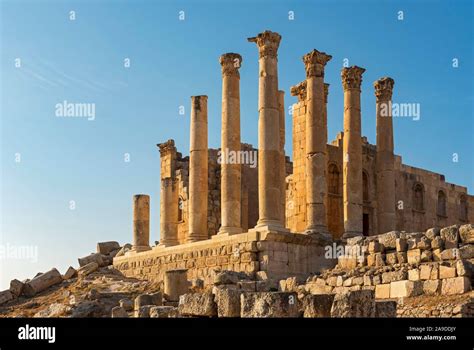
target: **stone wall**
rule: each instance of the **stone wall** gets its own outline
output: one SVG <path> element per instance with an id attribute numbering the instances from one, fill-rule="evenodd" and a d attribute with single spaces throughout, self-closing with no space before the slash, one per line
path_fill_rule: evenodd
<path id="1" fill-rule="evenodd" d="M 288 233 L 258 232 L 253 231 L 230 236 L 218 235 L 209 240 L 168 247 L 155 246 L 152 250 L 139 253 L 129 252 L 124 256 L 114 258 L 114 267 L 121 271 L 125 276 L 143 279 L 162 281 L 166 271 L 177 269 L 187 269 L 188 280 L 199 278 L 209 285 L 215 271 L 224 270 L 248 273 L 252 277 L 256 278 L 263 273 L 269 278 L 276 280 L 290 276 L 305 278 L 312 273 L 335 265 L 336 261 L 324 258 L 324 247 L 320 246 L 318 242 L 307 236 Z"/>

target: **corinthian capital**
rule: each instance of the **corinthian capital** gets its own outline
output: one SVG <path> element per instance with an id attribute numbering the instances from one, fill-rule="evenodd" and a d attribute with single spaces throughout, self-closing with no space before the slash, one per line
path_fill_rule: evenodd
<path id="1" fill-rule="evenodd" d="M 392 78 L 388 77 L 384 77 L 374 82 L 375 93 L 376 99 L 377 102 L 382 101 L 387 101 L 391 100 L 393 91 L 394 81 Z"/>
<path id="2" fill-rule="evenodd" d="M 344 88 L 344 90 L 351 89 L 359 89 L 360 91 L 361 82 L 362 84 L 362 75 L 365 71 L 365 69 L 357 66 L 353 66 L 351 67 L 344 67 L 341 72 L 342 83 Z"/>
<path id="3" fill-rule="evenodd" d="M 304 64 L 305 64 L 306 76 L 308 78 L 312 76 L 319 77 L 324 77 L 324 68 L 327 63 L 332 59 L 332 56 L 314 49 L 310 52 L 302 57 Z"/>
<path id="4" fill-rule="evenodd" d="M 328 100 L 328 96 L 329 88 L 330 84 L 324 83 L 324 101 L 327 105 Z"/>
<path id="5" fill-rule="evenodd" d="M 299 102 L 300 101 L 304 101 L 306 98 L 307 91 L 306 88 L 307 84 L 305 79 L 304 81 L 303 81 L 296 85 L 291 87 L 290 92 L 292 96 L 297 96 Z"/>
<path id="6" fill-rule="evenodd" d="M 259 51 L 259 58 L 268 57 L 266 56 L 276 58 L 279 45 L 281 40 L 281 36 L 278 33 L 269 31 L 268 30 L 258 34 L 256 37 L 248 38 L 248 42 L 254 42 L 257 44 Z"/>
<path id="7" fill-rule="evenodd" d="M 173 139 L 170 139 L 165 142 L 156 145 L 159 147 L 160 155 L 163 156 L 171 152 L 176 151 L 175 143 Z"/>
<path id="8" fill-rule="evenodd" d="M 242 56 L 236 53 L 227 53 L 222 55 L 221 54 L 219 61 L 221 65 L 222 69 L 222 75 L 225 76 L 233 76 L 240 77 L 239 72 L 239 67 L 240 69 L 242 62 Z"/>

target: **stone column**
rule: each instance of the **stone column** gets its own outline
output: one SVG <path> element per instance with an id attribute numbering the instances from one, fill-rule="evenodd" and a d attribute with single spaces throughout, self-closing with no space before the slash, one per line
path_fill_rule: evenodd
<path id="1" fill-rule="evenodd" d="M 307 90 L 306 135 L 306 181 L 307 195 L 306 199 L 307 213 L 307 223 L 306 234 L 318 234 L 328 237 L 328 233 L 326 213 L 327 193 L 327 181 L 326 177 L 327 167 L 327 127 L 324 110 L 325 110 L 324 95 L 324 69 L 326 64 L 333 57 L 323 52 L 314 50 L 302 57 L 306 71 Z"/>
<path id="2" fill-rule="evenodd" d="M 376 162 L 377 184 L 377 194 L 378 232 L 379 234 L 395 230 L 396 226 L 396 219 L 395 208 L 396 204 L 395 193 L 394 154 L 394 147 L 391 100 L 394 83 L 393 78 L 385 77 L 378 80 L 374 83 L 376 100 L 376 143 L 377 147 Z"/>
<path id="3" fill-rule="evenodd" d="M 208 157 L 208 127 L 207 96 L 192 96 L 190 135 L 190 150 L 189 173 L 189 229 L 187 242 L 193 242 L 208 239 Z"/>
<path id="4" fill-rule="evenodd" d="M 132 250 L 136 252 L 146 251 L 151 249 L 149 243 L 149 237 L 150 225 L 149 221 L 150 215 L 150 199 L 149 195 L 139 194 L 133 196 L 133 243 Z"/>
<path id="5" fill-rule="evenodd" d="M 342 82 L 344 90 L 344 125 L 343 148 L 343 196 L 344 218 L 344 233 L 343 238 L 348 238 L 361 235 L 363 234 L 363 192 L 362 169 L 362 151 L 361 128 L 361 111 L 360 100 L 362 76 L 366 69 L 356 66 L 342 69 L 341 74 Z"/>
<path id="6" fill-rule="evenodd" d="M 173 178 L 163 178 L 161 182 L 160 221 L 160 246 L 172 246 L 178 244 L 178 201 L 179 203 L 178 185 L 177 180 Z"/>
<path id="7" fill-rule="evenodd" d="M 279 145 L 280 153 L 280 177 L 281 185 L 280 189 L 281 207 L 280 212 L 282 225 L 285 227 L 286 223 L 286 166 L 285 143 L 285 113 L 284 96 L 285 92 L 280 90 L 278 93 L 279 117 L 279 125 L 280 147 Z"/>
<path id="8" fill-rule="evenodd" d="M 179 301 L 180 296 L 187 293 L 189 285 L 187 278 L 187 269 L 178 269 L 176 270 L 170 270 L 165 272 L 164 285 L 164 295 L 167 301 Z"/>
<path id="9" fill-rule="evenodd" d="M 228 53 L 220 56 L 220 63 L 222 67 L 222 76 L 223 80 L 222 91 L 222 118 L 221 141 L 221 226 L 219 233 L 235 234 L 242 232 L 241 207 L 241 166 L 238 156 L 241 150 L 240 125 L 240 80 L 239 69 L 243 58 L 239 54 L 233 53 Z"/>
<path id="10" fill-rule="evenodd" d="M 281 186 L 280 175 L 280 136 L 279 138 L 280 128 L 279 124 L 280 114 L 278 104 L 278 83 L 277 60 L 277 52 L 281 38 L 280 34 L 269 31 L 265 31 L 252 38 L 247 39 L 250 42 L 255 42 L 259 50 L 259 123 L 258 150 L 259 218 L 256 228 L 267 230 L 284 230 L 281 220 L 281 203 L 280 190 Z"/>
<path id="11" fill-rule="evenodd" d="M 177 151 L 173 140 L 167 140 L 169 141 L 156 145 L 159 147 L 161 162 L 160 211 L 160 246 L 170 246 L 178 244 L 178 202 L 179 200 L 178 185 L 175 175 L 175 169 L 176 155 Z"/>

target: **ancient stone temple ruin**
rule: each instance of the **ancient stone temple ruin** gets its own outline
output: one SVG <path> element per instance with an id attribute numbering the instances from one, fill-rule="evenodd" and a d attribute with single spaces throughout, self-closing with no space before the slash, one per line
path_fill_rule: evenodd
<path id="1" fill-rule="evenodd" d="M 329 86 L 324 80 L 324 72 L 332 57 L 315 49 L 303 56 L 301 67 L 305 69 L 306 79 L 291 88 L 291 95 L 298 99 L 292 108 L 292 162 L 285 152 L 285 95 L 278 83 L 278 52 L 281 36 L 277 33 L 267 31 L 247 40 L 257 45 L 259 57 L 258 148 L 242 143 L 240 131 L 240 71 L 243 60 L 238 53 L 225 53 L 219 60 L 222 70 L 222 114 L 221 149 L 208 149 L 208 96 L 191 96 L 189 157 L 179 153 L 172 139 L 158 145 L 161 161 L 160 242 L 152 248 L 149 242 L 149 196 L 135 195 L 133 203 L 133 250 L 114 259 L 114 266 L 126 275 L 163 280 L 166 271 L 181 269 L 187 270 L 187 279 L 202 278 L 206 284 L 213 270 L 229 270 L 281 279 L 291 276 L 303 277 L 335 265 L 336 259 L 326 258 L 324 247 L 331 242 L 359 236 L 371 236 L 392 231 L 415 232 L 474 221 L 474 197 L 467 194 L 467 188 L 446 182 L 443 175 L 402 164 L 402 157 L 394 153 L 392 114 L 381 113 L 391 105 L 394 82 L 392 78 L 384 77 L 373 83 L 376 100 L 376 145 L 371 145 L 361 133 L 362 114 L 360 101 L 364 68 L 354 66 L 341 69 L 341 77 L 344 94 L 344 130 L 329 144 L 327 133 L 327 105 L 330 101 Z"/>

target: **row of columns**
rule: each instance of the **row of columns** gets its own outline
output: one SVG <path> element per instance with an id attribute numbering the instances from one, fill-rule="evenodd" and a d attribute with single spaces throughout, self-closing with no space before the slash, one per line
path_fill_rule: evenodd
<path id="1" fill-rule="evenodd" d="M 259 218 L 255 230 L 288 231 L 285 227 L 286 165 L 285 158 L 285 119 L 284 92 L 278 90 L 278 80 L 277 53 L 281 39 L 278 33 L 266 31 L 247 40 L 256 43 L 259 53 L 258 144 L 258 180 Z M 302 98 L 306 100 L 306 189 L 307 225 L 306 234 L 328 237 L 327 213 L 327 99 L 329 84 L 324 84 L 324 68 L 332 57 L 324 52 L 314 50 L 303 56 L 307 80 L 299 85 L 298 94 L 301 100 L 301 89 L 306 92 Z M 344 92 L 343 188 L 345 238 L 362 234 L 362 213 L 363 207 L 362 184 L 362 158 L 360 88 L 364 69 L 355 66 L 342 69 L 341 75 Z M 208 239 L 207 215 L 208 189 L 208 127 L 207 96 L 192 96 L 190 138 L 188 232 L 187 243 Z M 378 213 L 379 231 L 384 232 L 394 229 L 395 219 L 393 128 L 390 116 L 386 117 L 380 112 L 385 104 L 390 103 L 393 86 L 392 78 L 383 78 L 374 83 L 377 101 L 377 190 L 379 194 Z M 227 53 L 220 57 L 222 73 L 222 111 L 221 152 L 241 152 L 240 125 L 240 78 L 239 71 L 243 58 L 237 53 Z M 218 234 L 233 234 L 242 232 L 241 164 L 229 164 L 223 156 L 221 171 L 221 227 Z M 161 182 L 161 245 L 168 246 L 177 244 L 177 207 L 178 197 L 174 176 Z M 138 251 L 149 249 L 149 197 L 145 195 L 136 195 L 134 199 L 134 249 Z"/>

